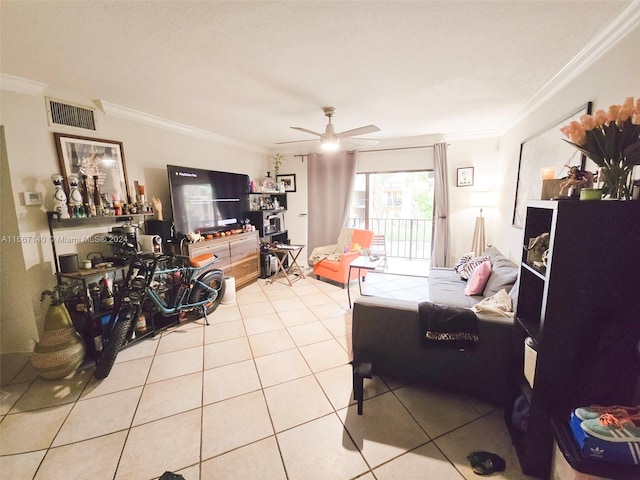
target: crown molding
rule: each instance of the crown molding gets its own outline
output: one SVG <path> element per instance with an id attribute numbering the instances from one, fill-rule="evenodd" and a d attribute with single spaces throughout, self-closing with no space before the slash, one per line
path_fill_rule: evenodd
<path id="1" fill-rule="evenodd" d="M 218 143 L 232 146 L 258 153 L 268 153 L 265 149 L 208 131 L 177 122 L 122 106 L 102 100 L 95 100 L 96 105 L 107 115 L 121 118 L 176 132 L 182 134 Z"/>
<path id="2" fill-rule="evenodd" d="M 1 74 L 0 79 L 0 89 L 28 95 L 43 95 L 48 85 L 8 74 Z"/>
<path id="3" fill-rule="evenodd" d="M 640 1 L 634 0 L 610 22 L 566 65 L 526 102 L 522 105 L 497 129 L 500 136 L 504 135 L 512 126 L 530 114 L 555 95 L 604 54 L 624 38 L 631 31 L 640 25 Z"/>

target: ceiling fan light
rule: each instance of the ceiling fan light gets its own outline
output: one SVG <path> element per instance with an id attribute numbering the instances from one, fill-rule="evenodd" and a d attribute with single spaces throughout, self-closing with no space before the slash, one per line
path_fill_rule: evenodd
<path id="1" fill-rule="evenodd" d="M 332 139 L 330 140 L 323 140 L 321 143 L 321 149 L 324 151 L 334 151 L 338 150 L 339 146 L 339 139 Z"/>

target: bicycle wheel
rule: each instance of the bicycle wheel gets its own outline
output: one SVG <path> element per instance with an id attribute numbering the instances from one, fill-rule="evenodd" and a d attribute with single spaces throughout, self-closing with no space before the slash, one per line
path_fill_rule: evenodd
<path id="1" fill-rule="evenodd" d="M 211 298 L 209 302 L 205 303 L 207 314 L 211 314 L 217 308 L 221 301 L 225 291 L 226 285 L 224 278 L 224 274 L 222 270 L 216 269 L 205 273 L 198 279 L 198 283 L 194 287 L 189 297 L 188 303 L 196 303 Z M 217 293 L 214 298 L 213 293 L 203 285 L 206 285 Z M 201 312 L 201 309 L 197 309 L 196 312 Z"/>
<path id="2" fill-rule="evenodd" d="M 99 358 L 94 375 L 97 379 L 103 379 L 108 376 L 114 364 L 116 358 L 119 352 L 125 343 L 126 337 L 131 327 L 133 321 L 135 310 L 132 305 L 123 305 L 119 311 L 117 321 L 113 326 L 109 335 L 108 340 L 104 347 L 102 354 Z"/>

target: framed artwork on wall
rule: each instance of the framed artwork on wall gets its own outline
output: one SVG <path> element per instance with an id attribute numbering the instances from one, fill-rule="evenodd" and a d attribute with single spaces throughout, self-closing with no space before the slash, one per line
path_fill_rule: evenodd
<path id="1" fill-rule="evenodd" d="M 474 182 L 474 167 L 465 167 L 463 168 L 457 168 L 457 187 L 469 186 L 473 186 Z"/>
<path id="2" fill-rule="evenodd" d="M 577 166 L 584 170 L 586 157 L 580 154 L 579 150 L 562 140 L 563 135 L 559 129 L 573 120 L 579 120 L 580 116 L 591 112 L 592 103 L 588 102 L 575 110 L 568 115 L 521 142 L 515 202 L 512 223 L 513 227 L 523 228 L 526 211 L 526 203 L 530 200 L 540 200 L 543 195 L 543 170 L 554 173 L 555 179 L 560 179 L 566 176 L 569 166 Z M 554 183 L 549 180 L 548 184 Z"/>
<path id="3" fill-rule="evenodd" d="M 108 194 L 110 198 L 118 198 L 124 202 L 129 202 L 130 194 L 122 142 L 56 133 L 54 134 L 60 170 L 64 178 L 65 193 L 69 196 L 68 175 L 75 174 L 79 176 L 86 175 L 89 179 L 97 175 L 99 189 L 102 194 Z M 89 181 L 87 185 L 91 195 L 93 189 L 93 182 Z"/>
<path id="4" fill-rule="evenodd" d="M 277 183 L 284 182 L 285 192 L 296 192 L 296 174 L 283 174 L 276 176 Z"/>

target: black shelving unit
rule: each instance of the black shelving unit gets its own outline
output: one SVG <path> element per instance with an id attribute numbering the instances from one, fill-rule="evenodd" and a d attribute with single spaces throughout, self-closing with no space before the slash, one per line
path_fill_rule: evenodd
<path id="1" fill-rule="evenodd" d="M 289 243 L 288 234 L 285 225 L 284 214 L 287 209 L 287 197 L 286 193 L 249 193 L 249 204 L 252 209 L 244 214 L 256 228 L 263 243 Z M 277 202 L 278 208 L 273 208 Z M 263 200 L 262 204 L 259 203 L 260 199 Z"/>
<path id="2" fill-rule="evenodd" d="M 523 247 L 519 276 L 519 289 L 512 347 L 512 368 L 509 399 L 505 409 L 505 418 L 523 473 L 549 479 L 555 439 L 551 419 L 567 419 L 574 408 L 595 404 L 630 404 L 639 372 L 628 371 L 615 376 L 608 375 L 602 365 L 607 354 L 601 345 L 604 338 L 631 330 L 640 336 L 640 316 L 636 319 L 635 328 L 622 326 L 623 313 L 640 306 L 640 202 L 634 201 L 537 201 L 528 203 L 523 244 L 545 232 L 550 234 L 549 252 L 546 269 L 527 263 L 527 253 Z M 527 336 L 533 338 L 538 347 L 533 389 L 524 377 L 524 341 Z M 522 431 L 512 424 L 511 415 L 515 400 L 523 395 L 529 406 L 528 430 Z M 620 375 L 627 376 L 631 387 L 620 384 Z"/>

